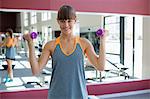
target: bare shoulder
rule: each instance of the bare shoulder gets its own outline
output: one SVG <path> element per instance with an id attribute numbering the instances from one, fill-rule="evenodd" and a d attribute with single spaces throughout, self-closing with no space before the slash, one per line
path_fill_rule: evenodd
<path id="1" fill-rule="evenodd" d="M 80 41 L 82 45 L 82 46 L 86 46 L 86 47 L 90 45 L 91 43 L 88 39 L 80 37 Z"/>
<path id="2" fill-rule="evenodd" d="M 56 46 L 56 39 L 52 40 L 46 43 L 44 47 L 44 50 L 50 51 L 51 55 L 54 51 Z"/>
<path id="3" fill-rule="evenodd" d="M 80 39 L 79 40 L 84 52 L 85 52 L 86 49 L 92 45 L 90 41 L 88 39 L 80 37 Z"/>
<path id="4" fill-rule="evenodd" d="M 54 47 L 55 45 L 55 40 L 56 39 L 52 40 L 46 43 L 44 47 L 45 48 L 49 48 L 50 49 Z"/>

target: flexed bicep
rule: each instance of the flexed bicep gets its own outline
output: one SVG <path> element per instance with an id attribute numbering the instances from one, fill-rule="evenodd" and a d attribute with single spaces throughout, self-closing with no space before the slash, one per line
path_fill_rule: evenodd
<path id="1" fill-rule="evenodd" d="M 85 49 L 85 53 L 90 63 L 95 67 L 96 67 L 98 63 L 97 64 L 98 56 L 95 51 L 93 46 L 89 40 L 85 39 L 84 42 Z"/>

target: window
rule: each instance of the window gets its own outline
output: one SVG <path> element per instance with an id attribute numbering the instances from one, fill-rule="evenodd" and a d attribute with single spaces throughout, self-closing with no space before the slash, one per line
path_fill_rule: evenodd
<path id="1" fill-rule="evenodd" d="M 143 33 L 142 35 L 143 31 L 143 28 L 142 30 L 143 24 L 143 17 L 139 16 L 136 16 L 135 19 L 135 39 L 134 52 L 135 56 L 134 54 L 134 77 L 142 78 L 142 47 L 143 45 L 142 46 L 143 38 Z"/>
<path id="2" fill-rule="evenodd" d="M 42 38 L 41 39 L 44 44 L 50 40 L 52 40 L 52 28 L 49 26 L 42 26 Z"/>
<path id="3" fill-rule="evenodd" d="M 106 55 L 108 60 L 109 60 L 113 63 L 120 63 L 124 65 L 124 66 L 130 68 L 127 70 L 126 71 L 129 75 L 131 77 L 141 78 L 142 70 L 142 33 L 142 17 L 124 16 L 107 16 L 109 17 L 104 17 L 104 27 L 107 31 L 108 29 L 108 34 L 106 42 L 106 51 L 107 55 Z"/>
<path id="4" fill-rule="evenodd" d="M 31 12 L 31 24 L 33 24 L 37 23 L 37 16 L 36 12 Z"/>
<path id="5" fill-rule="evenodd" d="M 106 54 L 107 52 L 107 57 L 110 61 L 111 60 L 116 63 L 118 62 L 119 64 L 120 60 L 119 58 L 120 52 L 120 17 L 116 16 L 107 16 L 109 17 L 105 17 L 104 24 L 105 31 L 106 29 L 108 32 L 108 34 L 106 42 L 107 43 L 106 46 L 107 51 Z"/>
<path id="6" fill-rule="evenodd" d="M 51 18 L 51 13 L 49 12 L 42 12 L 42 18 L 41 16 L 42 20 L 43 21 L 50 20 Z"/>
<path id="7" fill-rule="evenodd" d="M 128 17 L 124 17 L 124 29 L 125 27 L 124 32 L 124 36 L 125 34 L 124 39 L 124 64 L 125 66 L 129 66 L 129 70 L 127 71 L 129 71 L 129 75 L 135 76 L 133 74 L 134 66 L 133 68 L 134 65 L 134 61 L 133 63 L 134 59 L 133 61 L 134 57 L 134 54 L 133 56 L 134 53 L 133 54 L 134 45 L 134 37 L 133 39 L 134 35 L 133 36 L 134 32 L 133 30 L 134 28 L 133 23 L 134 25 L 133 17 L 131 16 L 126 16 Z"/>
<path id="8" fill-rule="evenodd" d="M 24 26 L 28 26 L 29 25 L 29 21 L 28 14 L 27 12 L 24 12 Z"/>

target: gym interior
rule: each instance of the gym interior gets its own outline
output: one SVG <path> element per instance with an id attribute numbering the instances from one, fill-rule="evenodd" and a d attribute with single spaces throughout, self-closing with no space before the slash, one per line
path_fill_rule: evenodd
<path id="1" fill-rule="evenodd" d="M 52 62 L 50 58 L 45 67 L 39 75 L 33 76 L 28 58 L 29 58 L 29 52 L 28 48 L 27 43 L 22 36 L 27 32 L 36 32 L 39 36 L 34 40 L 36 52 L 37 59 L 39 57 L 45 44 L 49 41 L 59 37 L 61 32 L 57 23 L 57 11 L 59 7 L 63 4 L 69 4 L 77 9 L 77 21 L 75 25 L 74 32 L 78 36 L 89 39 L 93 46 L 96 53 L 99 54 L 99 48 L 100 44 L 99 39 L 96 35 L 96 31 L 100 28 L 104 28 L 107 32 L 106 43 L 106 63 L 105 70 L 101 72 L 95 69 L 87 59 L 87 57 L 84 58 L 85 72 L 85 76 L 87 84 L 87 88 L 89 96 L 94 97 L 90 99 L 149 99 L 150 95 L 150 52 L 150 43 L 149 45 L 150 30 L 149 25 L 150 27 L 150 0 L 115 0 L 117 1 L 109 0 L 86 0 L 86 2 L 82 0 L 78 1 L 74 0 L 70 1 L 66 0 L 45 0 L 41 1 L 33 0 L 10 0 L 0 0 L 0 41 L 5 40 L 5 32 L 6 28 L 11 27 L 14 31 L 14 35 L 18 40 L 16 52 L 15 61 L 13 61 L 13 68 L 14 78 L 13 82 L 3 83 L 3 79 L 7 76 L 7 67 L 5 53 L 6 52 L 5 47 L 0 47 L 0 99 L 19 99 L 20 97 L 24 99 L 29 98 L 35 97 L 37 99 L 47 99 L 47 95 L 51 77 L 52 73 Z"/>

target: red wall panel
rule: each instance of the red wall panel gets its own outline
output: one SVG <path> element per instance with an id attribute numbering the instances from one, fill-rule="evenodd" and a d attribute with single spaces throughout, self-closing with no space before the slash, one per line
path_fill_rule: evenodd
<path id="1" fill-rule="evenodd" d="M 150 14 L 148 12 L 148 1 L 150 0 L 51 0 L 51 9 L 57 9 L 63 4 L 69 4 L 75 7 L 78 11 L 87 12 L 92 12 L 109 13 L 117 13 L 134 14 L 139 14 L 146 15 Z"/>
<path id="2" fill-rule="evenodd" d="M 50 1 L 52 0 L 1 0 L 2 2 L 1 6 L 0 7 L 6 9 L 26 9 L 39 10 L 43 10 L 50 9 Z"/>
<path id="3" fill-rule="evenodd" d="M 123 82 L 110 83 L 106 84 L 95 84 L 87 85 L 88 93 L 90 95 L 102 95 L 106 94 L 119 93 L 126 92 L 135 91 L 146 90 L 150 89 L 150 79 L 146 79 L 148 80 L 139 80 L 135 81 Z"/>
<path id="4" fill-rule="evenodd" d="M 0 94 L 0 96 L 1 94 L 0 99 L 47 99 L 48 94 L 48 90 L 46 89 L 44 90 L 33 90 L 19 91 L 9 92 L 5 92 Z"/>
<path id="5" fill-rule="evenodd" d="M 149 0 L 148 5 L 149 3 L 149 16 L 150 14 L 150 0 Z"/>
<path id="6" fill-rule="evenodd" d="M 11 9 L 26 9 L 43 10 L 56 10 L 63 4 L 69 4 L 76 8 L 78 11 L 85 12 L 90 12 L 107 13 L 114 13 L 131 14 L 149 15 L 150 15 L 150 4 L 149 0 L 1 0 L 2 4 L 1 4 L 0 8 Z"/>
<path id="7" fill-rule="evenodd" d="M 88 94 L 91 95 L 102 95 L 119 93 L 123 92 L 138 91 L 142 90 L 146 90 L 150 89 L 150 79 L 145 79 L 147 80 L 141 80 L 125 82 L 120 82 L 104 84 L 88 84 L 87 86 Z M 36 90 L 30 89 L 22 91 L 5 92 L 1 92 L 0 90 L 0 99 L 47 99 L 48 91 L 47 89 L 38 89 Z"/>
<path id="8" fill-rule="evenodd" d="M 2 5 L 2 0 L 0 0 L 0 9 Z"/>
<path id="9" fill-rule="evenodd" d="M 2 4 L 1 3 L 0 8 L 9 9 L 24 9 L 41 10 L 58 10 L 59 7 L 63 4 L 69 4 L 76 8 L 78 10 L 76 11 L 86 12 L 90 12 L 107 13 L 113 13 L 130 14 L 148 15 L 150 15 L 150 1 L 148 0 L 1 0 Z"/>

